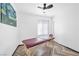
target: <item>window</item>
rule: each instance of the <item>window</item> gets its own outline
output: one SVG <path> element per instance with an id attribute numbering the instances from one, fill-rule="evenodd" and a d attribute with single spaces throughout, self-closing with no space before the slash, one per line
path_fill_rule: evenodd
<path id="1" fill-rule="evenodd" d="M 47 35 L 48 33 L 48 29 L 49 21 L 47 20 L 40 20 L 39 22 L 38 20 L 37 31 L 37 35 Z"/>

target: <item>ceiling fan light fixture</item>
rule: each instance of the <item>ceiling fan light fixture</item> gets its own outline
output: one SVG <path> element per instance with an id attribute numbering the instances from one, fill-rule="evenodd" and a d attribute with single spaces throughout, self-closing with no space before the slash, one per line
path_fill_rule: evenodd
<path id="1" fill-rule="evenodd" d="M 53 7 L 53 4 L 48 5 L 45 3 L 44 2 L 43 7 L 38 6 L 38 8 L 45 10 L 45 9 L 49 9 Z"/>

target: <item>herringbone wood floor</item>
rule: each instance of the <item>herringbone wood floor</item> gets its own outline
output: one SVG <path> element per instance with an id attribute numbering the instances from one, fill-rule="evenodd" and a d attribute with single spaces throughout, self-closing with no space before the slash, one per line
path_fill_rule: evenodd
<path id="1" fill-rule="evenodd" d="M 31 56 L 79 56 L 79 53 L 72 50 L 54 41 L 51 41 L 48 47 L 47 45 L 46 47 L 45 43 L 38 45 L 36 47 L 32 47 L 34 48 L 34 51 L 33 51 Z M 13 55 L 14 56 L 27 56 L 26 52 L 25 54 L 24 46 L 23 45 L 19 45 Z"/>

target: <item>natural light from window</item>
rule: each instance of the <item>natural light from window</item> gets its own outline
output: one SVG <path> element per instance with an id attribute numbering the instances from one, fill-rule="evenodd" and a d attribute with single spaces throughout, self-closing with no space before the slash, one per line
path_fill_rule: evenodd
<path id="1" fill-rule="evenodd" d="M 47 35 L 48 33 L 48 29 L 49 21 L 47 20 L 40 20 L 39 22 L 38 20 L 37 29 L 37 35 Z"/>

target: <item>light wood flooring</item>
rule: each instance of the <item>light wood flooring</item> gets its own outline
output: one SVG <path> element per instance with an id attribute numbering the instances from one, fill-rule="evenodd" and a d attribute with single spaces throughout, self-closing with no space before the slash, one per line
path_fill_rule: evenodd
<path id="1" fill-rule="evenodd" d="M 45 44 L 45 43 L 38 45 L 32 48 L 34 49 L 31 55 L 32 56 L 79 56 L 79 52 L 77 52 L 71 49 L 64 46 L 60 44 L 55 41 L 51 41 L 47 47 Z M 24 49 L 24 45 L 19 45 L 13 54 L 13 56 L 27 56 L 27 54 L 26 54 Z"/>

